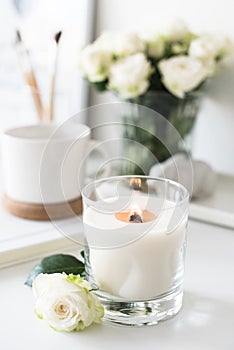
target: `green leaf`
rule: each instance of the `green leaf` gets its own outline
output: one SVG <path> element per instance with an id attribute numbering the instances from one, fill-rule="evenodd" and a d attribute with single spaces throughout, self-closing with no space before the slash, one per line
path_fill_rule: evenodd
<path id="1" fill-rule="evenodd" d="M 75 275 L 85 276 L 85 270 L 84 263 L 79 260 L 75 257 L 71 255 L 63 254 L 54 254 L 56 255 L 49 256 L 42 259 L 40 263 L 36 265 L 30 273 L 26 281 L 25 280 L 25 284 L 31 287 L 32 285 L 33 280 L 41 273 L 45 273 L 49 274 L 56 273 L 63 273 L 69 274 L 73 273 Z"/>
<path id="2" fill-rule="evenodd" d="M 107 90 L 106 85 L 107 87 L 107 80 L 103 80 L 105 81 L 97 82 L 92 83 L 92 84 L 97 91 L 102 92 Z"/>

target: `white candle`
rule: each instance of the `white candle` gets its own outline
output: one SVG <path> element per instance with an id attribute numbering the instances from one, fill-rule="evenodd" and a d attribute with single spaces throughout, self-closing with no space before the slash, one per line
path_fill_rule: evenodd
<path id="1" fill-rule="evenodd" d="M 155 213 L 159 213 L 156 219 L 145 223 L 128 223 L 118 220 L 113 212 L 105 212 L 89 207 L 84 210 L 83 218 L 85 226 L 85 231 L 87 242 L 89 246 L 89 258 L 93 276 L 100 289 L 111 294 L 125 299 L 134 300 L 148 300 L 168 291 L 179 283 L 183 275 L 183 255 L 186 233 L 186 228 L 187 216 L 179 214 L 183 219 L 179 221 L 175 218 L 175 203 L 165 200 L 163 202 L 157 198 L 151 198 L 141 195 L 131 199 L 131 203 L 128 203 L 130 210 L 132 204 L 136 204 L 142 209 L 146 209 L 150 211 L 153 207 Z M 115 198 L 105 200 L 109 203 L 114 204 L 114 207 L 122 207 L 121 202 L 126 203 L 126 198 Z M 173 219 L 177 224 L 175 227 L 172 223 Z"/>

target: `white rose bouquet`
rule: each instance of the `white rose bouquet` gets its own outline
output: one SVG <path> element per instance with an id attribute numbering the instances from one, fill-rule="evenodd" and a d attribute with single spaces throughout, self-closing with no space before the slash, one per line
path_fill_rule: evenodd
<path id="1" fill-rule="evenodd" d="M 90 45 L 81 50 L 79 60 L 79 65 L 84 77 L 98 89 L 103 91 L 108 90 L 115 92 L 121 99 L 133 99 L 143 95 L 150 90 L 163 91 L 168 91 L 173 95 L 179 98 L 184 98 L 186 94 L 199 89 L 207 79 L 216 74 L 222 65 L 229 57 L 233 56 L 233 44 L 229 38 L 224 36 L 207 34 L 201 35 L 196 34 L 189 30 L 183 21 L 175 21 L 162 30 L 148 33 L 133 33 L 105 32 Z"/>
<path id="2" fill-rule="evenodd" d="M 203 92 L 207 86 L 207 82 L 215 75 L 234 57 L 234 46 L 229 38 L 220 34 L 197 34 L 191 31 L 183 21 L 177 20 L 155 31 L 134 33 L 112 32 L 104 32 L 92 43 L 81 50 L 79 57 L 79 66 L 85 79 L 100 91 L 111 91 L 119 98 L 131 103 L 122 108 L 122 121 L 121 138 L 129 142 L 123 147 L 122 156 L 126 161 L 122 162 L 121 169 L 116 169 L 119 174 L 148 174 L 155 161 L 164 162 L 174 154 L 181 152 L 187 152 L 186 143 L 180 142 L 176 136 L 171 136 L 171 125 L 176 129 L 182 140 L 186 139 L 193 129 L 202 100 Z M 159 114 L 163 116 L 165 122 L 160 122 Z M 140 152 L 138 145 L 144 145 Z M 155 157 L 150 158 L 148 150 Z"/>

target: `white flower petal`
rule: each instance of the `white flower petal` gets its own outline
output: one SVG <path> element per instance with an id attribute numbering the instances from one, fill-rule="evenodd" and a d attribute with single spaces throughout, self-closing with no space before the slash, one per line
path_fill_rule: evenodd
<path id="1" fill-rule="evenodd" d="M 66 279 L 66 275 L 64 274 L 59 273 L 55 273 L 53 274 L 39 274 L 34 280 L 32 285 L 34 296 L 37 298 L 42 296 L 46 297 L 53 294 L 58 294 L 58 290 L 61 293 L 69 291 L 76 291 L 77 287 L 72 284 L 68 285 Z"/>
<path id="2" fill-rule="evenodd" d="M 145 46 L 143 42 L 140 38 L 136 33 L 126 32 L 105 31 L 107 32 L 102 33 L 99 37 L 94 43 L 99 49 L 103 50 L 108 51 L 116 56 L 121 57 L 122 57 L 133 54 L 139 52 L 143 52 L 145 48 Z"/>
<path id="3" fill-rule="evenodd" d="M 167 36 L 171 41 L 180 41 L 186 38 L 190 33 L 190 32 L 185 22 L 181 19 L 176 19 L 164 24 L 163 34 Z"/>
<path id="4" fill-rule="evenodd" d="M 118 61 L 112 66 L 110 71 L 109 88 L 117 91 L 121 98 L 132 98 L 140 95 L 144 93 L 147 89 L 149 85 L 148 79 L 152 71 L 151 65 L 147 60 L 144 54 L 140 53 L 127 57 Z"/>
<path id="5" fill-rule="evenodd" d="M 112 60 L 112 54 L 109 52 L 99 48 L 94 44 L 93 44 L 86 47 L 80 52 L 79 63 L 80 68 L 83 72 L 84 76 L 85 76 L 92 82 L 97 82 L 104 81 L 108 76 L 110 67 Z"/>
<path id="6" fill-rule="evenodd" d="M 35 311 L 39 317 L 47 320 L 51 327 L 59 331 L 65 331 L 80 330 L 90 325 L 91 323 L 100 321 L 100 318 L 103 317 L 103 308 L 97 298 L 90 293 L 90 284 L 82 279 L 81 277 L 77 276 L 62 274 L 42 274 L 37 276 L 33 283 L 33 290 L 36 297 Z"/>
<path id="7" fill-rule="evenodd" d="M 209 62 L 214 61 L 218 58 L 219 59 L 223 59 L 233 54 L 233 50 L 234 48 L 233 44 L 228 37 L 224 36 L 220 34 L 212 35 L 210 34 L 206 34 L 192 41 L 189 48 L 189 54 L 193 57 L 199 58 L 205 62 Z"/>
<path id="8" fill-rule="evenodd" d="M 160 61 L 158 67 L 162 75 L 162 80 L 167 89 L 175 95 L 179 97 L 184 97 L 184 94 L 193 90 L 207 78 L 208 74 L 208 70 L 201 61 L 195 58 L 187 56 L 177 56 L 169 59 Z"/>
<path id="9" fill-rule="evenodd" d="M 144 42 L 145 40 L 147 51 L 147 52 L 149 56 L 157 59 L 163 57 L 165 51 L 165 47 L 166 43 L 164 36 L 157 32 L 150 31 L 146 31 L 141 33 L 141 37 Z"/>

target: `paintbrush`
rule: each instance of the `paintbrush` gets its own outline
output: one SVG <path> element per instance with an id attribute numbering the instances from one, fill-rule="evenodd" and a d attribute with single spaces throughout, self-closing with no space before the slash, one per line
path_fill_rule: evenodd
<path id="1" fill-rule="evenodd" d="M 49 120 L 50 122 L 53 121 L 54 117 L 54 113 L 55 95 L 55 90 L 56 80 L 58 61 L 58 51 L 59 43 L 62 33 L 62 31 L 60 31 L 56 33 L 54 37 L 56 48 L 55 46 L 54 64 L 52 76 L 51 81 L 50 92 L 50 96 L 49 115 Z"/>
<path id="2" fill-rule="evenodd" d="M 19 30 L 16 30 L 16 44 L 18 49 L 24 75 L 25 80 L 28 85 L 29 85 L 32 95 L 36 109 L 38 116 L 38 117 L 41 121 L 43 120 L 44 110 L 39 90 L 39 86 L 38 86 L 36 78 L 31 61 L 29 52 L 27 48 L 26 48 L 22 39 L 21 34 Z"/>

